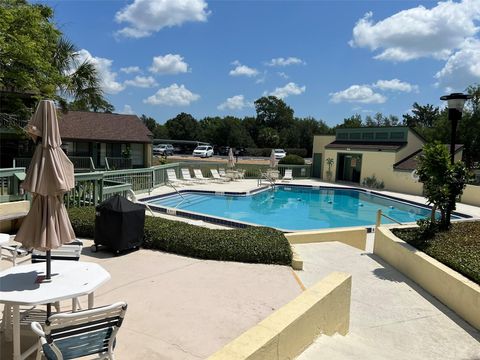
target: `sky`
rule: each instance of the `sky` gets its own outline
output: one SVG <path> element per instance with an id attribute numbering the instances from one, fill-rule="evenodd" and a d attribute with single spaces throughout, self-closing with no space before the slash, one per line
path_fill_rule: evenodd
<path id="1" fill-rule="evenodd" d="M 103 79 L 102 87 L 108 100 L 115 106 L 115 112 L 151 116 L 161 124 L 182 112 L 191 113 L 197 120 L 207 116 L 255 116 L 254 100 L 266 95 L 274 95 L 282 99 L 294 110 L 297 117 L 313 117 L 334 126 L 353 114 L 373 115 L 377 112 L 399 116 L 410 111 L 414 102 L 444 106 L 438 97 L 453 92 L 463 92 L 468 85 L 480 83 L 480 0 L 442 1 L 377 0 L 373 1 L 309 1 L 145 0 L 65 1 L 37 1 L 51 6 L 55 11 L 55 22 L 64 34 L 79 48 L 79 60 L 88 59 L 94 63 Z"/>

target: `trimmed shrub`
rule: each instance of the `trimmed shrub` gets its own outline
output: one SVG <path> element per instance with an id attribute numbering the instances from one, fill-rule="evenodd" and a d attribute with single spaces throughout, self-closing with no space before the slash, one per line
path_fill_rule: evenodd
<path id="1" fill-rule="evenodd" d="M 246 149 L 248 156 L 265 157 L 269 157 L 271 154 L 272 148 L 248 148 Z M 297 155 L 301 157 L 305 157 L 309 154 L 308 153 L 307 149 L 301 148 L 286 148 L 285 150 L 287 154 L 292 155 Z"/>
<path id="2" fill-rule="evenodd" d="M 95 208 L 92 206 L 89 207 L 73 208 L 69 208 L 68 211 L 69 217 L 73 228 L 77 237 L 82 237 L 94 239 L 95 219 Z"/>
<path id="3" fill-rule="evenodd" d="M 144 248 L 159 250 L 186 256 L 204 259 L 253 263 L 290 265 L 292 258 L 291 248 L 283 233 L 272 228 L 260 227 L 251 227 L 243 229 L 219 230 L 200 227 L 177 221 L 156 217 L 147 216 L 145 222 L 145 235 Z M 94 238 L 95 211 L 94 207 L 68 209 L 72 225 L 78 237 Z"/>
<path id="4" fill-rule="evenodd" d="M 295 155 L 289 154 L 287 155 L 279 161 L 279 164 L 294 165 L 304 165 L 305 163 L 304 157 L 303 159 L 302 157 Z"/>
<path id="5" fill-rule="evenodd" d="M 271 154 L 272 149 L 270 148 L 248 148 L 246 149 L 248 156 L 261 157 L 269 157 Z"/>
<path id="6" fill-rule="evenodd" d="M 287 154 L 292 155 L 297 155 L 303 158 L 306 157 L 307 157 L 308 153 L 307 149 L 301 148 L 286 148 L 285 150 Z"/>
<path id="7" fill-rule="evenodd" d="M 362 182 L 362 185 L 369 188 L 378 189 L 383 189 L 384 187 L 385 186 L 383 181 L 379 181 L 374 174 L 370 177 L 365 177 Z"/>
<path id="8" fill-rule="evenodd" d="M 430 230 L 426 235 L 425 228 L 427 222 L 423 223 L 421 227 L 414 228 L 392 229 L 392 232 L 398 237 L 437 260 L 457 271 L 478 284 L 480 284 L 480 221 L 469 221 L 465 222 L 453 222 L 449 230 L 436 232 L 432 235 Z"/>

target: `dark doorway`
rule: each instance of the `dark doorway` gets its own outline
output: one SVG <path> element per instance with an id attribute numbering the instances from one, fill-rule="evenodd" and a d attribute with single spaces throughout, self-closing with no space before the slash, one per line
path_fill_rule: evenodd
<path id="1" fill-rule="evenodd" d="M 337 165 L 338 163 L 337 170 L 337 180 L 358 183 L 360 183 L 361 167 L 362 154 L 338 154 Z"/>
<path id="2" fill-rule="evenodd" d="M 322 171 L 321 173 L 322 157 L 322 153 L 314 153 L 313 155 L 313 159 L 312 164 L 313 162 L 312 171 L 312 177 L 317 178 L 321 178 L 322 176 L 321 177 Z"/>

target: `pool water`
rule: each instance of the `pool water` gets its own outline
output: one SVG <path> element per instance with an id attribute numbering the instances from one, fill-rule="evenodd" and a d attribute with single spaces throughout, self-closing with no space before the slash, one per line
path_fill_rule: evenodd
<path id="1" fill-rule="evenodd" d="M 342 227 L 361 226 L 371 226 L 375 224 L 376 214 L 379 209 L 385 214 L 401 223 L 414 221 L 430 216 L 430 209 L 398 201 L 366 192 L 353 189 L 325 188 L 306 188 L 282 186 L 278 186 L 272 189 L 247 196 L 220 195 L 205 193 L 182 193 L 183 199 L 177 194 L 148 201 L 151 205 L 158 205 L 163 207 L 180 209 L 227 219 L 272 227 L 285 230 L 303 230 Z M 394 222 L 382 216 L 382 223 L 392 223 Z"/>

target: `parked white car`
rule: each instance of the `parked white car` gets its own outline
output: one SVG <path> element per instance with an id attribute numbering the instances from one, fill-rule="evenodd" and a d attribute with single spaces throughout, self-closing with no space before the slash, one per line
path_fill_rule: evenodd
<path id="1" fill-rule="evenodd" d="M 276 159 L 281 159 L 285 157 L 286 156 L 286 152 L 282 149 L 274 149 L 275 160 Z"/>
<path id="2" fill-rule="evenodd" d="M 173 155 L 174 151 L 173 145 L 169 144 L 161 144 L 154 147 L 153 148 L 153 155 L 165 155 L 163 156 Z"/>
<path id="3" fill-rule="evenodd" d="M 192 155 L 195 157 L 200 157 L 205 158 L 213 156 L 213 148 L 212 146 L 208 146 L 202 145 L 204 146 L 199 146 L 194 150 Z"/>

